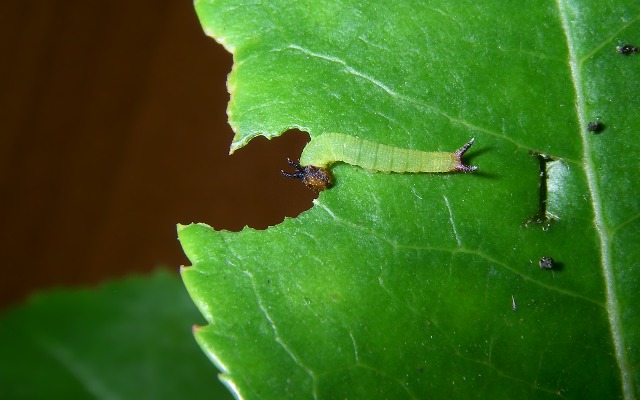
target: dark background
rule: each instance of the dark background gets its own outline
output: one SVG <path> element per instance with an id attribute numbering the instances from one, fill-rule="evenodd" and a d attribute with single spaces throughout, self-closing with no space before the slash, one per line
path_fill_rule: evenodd
<path id="1" fill-rule="evenodd" d="M 310 207 L 313 194 L 301 184 L 281 177 L 278 170 L 286 167 L 285 157 L 297 158 L 309 136 L 293 131 L 276 140 L 256 139 L 230 157 L 228 150 L 233 134 L 227 122 L 226 108 L 229 97 L 225 84 L 232 61 L 231 55 L 203 33 L 190 0 L 111 0 L 107 1 L 67 0 L 9 0 L 0 2 L 0 186 L 2 271 L 0 277 L 0 311 L 25 299 L 31 292 L 56 287 L 95 285 L 106 279 L 146 272 L 163 265 L 177 272 L 179 265 L 188 263 L 176 239 L 175 223 L 204 222 L 218 229 L 239 230 L 246 225 L 262 230 Z"/>

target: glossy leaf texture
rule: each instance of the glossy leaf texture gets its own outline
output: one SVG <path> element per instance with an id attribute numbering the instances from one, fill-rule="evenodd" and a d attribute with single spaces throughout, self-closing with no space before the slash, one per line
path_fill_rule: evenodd
<path id="1" fill-rule="evenodd" d="M 26 305 L 12 309 L 0 317 L 0 337 L 2 353 L 0 360 L 0 399 L 232 399 L 226 388 L 217 382 L 210 365 L 190 336 L 189 327 L 201 318 L 176 277 L 165 271 L 159 271 L 149 277 L 137 277 L 109 283 L 95 289 L 56 290 L 33 297 Z"/>
<path id="2" fill-rule="evenodd" d="M 476 142 L 464 159 L 480 168 L 473 174 L 383 174 L 339 163 L 333 169 L 336 186 L 321 193 L 311 210 L 264 231 L 218 232 L 202 223 L 179 227 L 179 238 L 192 266 L 182 270 L 185 285 L 209 324 L 196 331 L 196 339 L 222 372 L 221 377 L 240 399 L 363 398 L 514 398 L 634 399 L 640 392 L 640 316 L 636 298 L 640 288 L 639 101 L 640 54 L 618 54 L 617 45 L 640 43 L 640 4 L 636 0 L 487 2 L 467 1 L 340 1 L 332 2 L 199 0 L 195 6 L 205 31 L 233 53 L 235 62 L 227 83 L 232 97 L 227 111 L 236 134 L 231 150 L 237 150 L 258 134 L 272 138 L 291 128 L 306 130 L 313 138 L 327 131 L 349 134 L 388 145 L 428 151 L 453 151 L 475 136 Z M 588 130 L 588 122 L 599 120 L 606 128 L 597 134 Z M 554 259 L 553 269 L 539 268 L 542 256 Z"/>

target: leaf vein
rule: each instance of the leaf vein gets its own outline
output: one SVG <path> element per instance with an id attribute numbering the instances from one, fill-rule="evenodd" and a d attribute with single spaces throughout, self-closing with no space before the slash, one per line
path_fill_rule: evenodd
<path id="1" fill-rule="evenodd" d="M 100 376 L 92 373 L 90 366 L 81 362 L 77 359 L 68 351 L 61 346 L 53 343 L 41 337 L 34 341 L 47 353 L 51 355 L 54 359 L 64 366 L 69 373 L 76 378 L 79 383 L 83 385 L 87 392 L 99 399 L 119 399 L 119 396 L 111 392 L 101 380 L 96 377 Z"/>
<path id="2" fill-rule="evenodd" d="M 269 323 L 274 335 L 275 340 L 291 358 L 299 366 L 309 375 L 312 380 L 313 392 L 313 397 L 314 399 L 318 398 L 317 391 L 317 379 L 313 371 L 309 367 L 304 364 L 298 356 L 285 341 L 280 334 L 277 326 L 274 320 L 265 306 L 262 297 L 259 292 L 255 278 L 248 270 L 241 271 L 249 278 L 257 301 L 258 307 Z"/>
<path id="3" fill-rule="evenodd" d="M 401 245 L 400 247 L 418 250 L 440 251 L 454 254 L 457 253 L 473 255 L 484 259 L 492 263 L 510 271 L 515 274 L 521 277 L 525 280 L 533 283 L 546 289 L 560 293 L 564 295 L 584 300 L 604 308 L 604 304 L 585 296 L 562 288 L 547 284 L 521 272 L 505 263 L 502 262 L 480 251 L 464 248 L 456 248 L 456 249 L 432 247 L 426 246 L 419 246 Z"/>
<path id="4" fill-rule="evenodd" d="M 625 24 L 616 31 L 603 40 L 590 51 L 583 56 L 579 58 L 578 64 L 580 65 L 592 57 L 597 53 L 604 47 L 612 43 L 620 33 L 626 29 L 634 23 L 640 20 L 640 16 L 636 16 L 636 17 L 632 19 Z"/>
<path id="5" fill-rule="evenodd" d="M 576 114 L 578 121 L 583 148 L 583 160 L 587 183 L 591 197 L 594 211 L 594 225 L 600 242 L 601 252 L 601 264 L 606 292 L 606 309 L 608 314 L 612 339 L 621 376 L 623 394 L 625 399 L 630 400 L 635 398 L 631 369 L 628 362 L 624 346 L 624 342 L 617 296 L 615 290 L 616 285 L 613 269 L 613 263 L 610 252 L 610 238 L 607 233 L 601 196 L 597 181 L 596 170 L 591 155 L 588 141 L 585 112 L 586 105 L 581 83 L 583 79 L 581 73 L 581 65 L 573 39 L 567 7 L 572 5 L 570 0 L 556 0 L 558 11 L 567 45 L 568 55 L 568 65 L 570 69 L 576 99 Z"/>
<path id="6" fill-rule="evenodd" d="M 420 245 L 402 244 L 396 242 L 377 234 L 373 231 L 360 225 L 346 221 L 338 217 L 326 206 L 317 200 L 315 204 L 324 209 L 337 223 L 352 229 L 357 229 L 386 242 L 395 249 L 411 249 L 421 251 L 439 251 L 454 254 L 458 253 L 474 255 L 483 258 L 492 263 L 510 271 L 515 274 L 522 277 L 524 280 L 529 281 L 548 290 L 554 291 L 564 295 L 573 297 L 587 301 L 601 307 L 605 308 L 604 304 L 588 297 L 559 287 L 547 284 L 527 275 L 504 263 L 479 251 L 462 247 L 456 248 L 446 248 L 426 246 Z"/>
<path id="7" fill-rule="evenodd" d="M 448 119 L 451 123 L 465 127 L 471 131 L 482 132 L 513 144 L 522 149 L 533 151 L 538 150 L 519 142 L 503 133 L 481 127 L 462 118 L 452 116 L 439 108 L 420 100 L 404 94 L 397 92 L 382 82 L 373 77 L 359 71 L 347 64 L 347 62 L 339 58 L 315 52 L 304 47 L 295 44 L 291 44 L 282 49 L 275 49 L 275 51 L 281 51 L 285 49 L 289 49 L 301 52 L 307 55 L 331 62 L 339 64 L 348 72 L 353 75 L 364 79 L 383 90 L 390 96 L 427 109 L 438 114 Z M 577 163 L 573 159 L 567 161 Z"/>
<path id="8" fill-rule="evenodd" d="M 450 222 L 453 232 L 455 238 L 458 246 L 458 248 L 462 248 L 462 245 L 461 240 L 458 234 L 454 220 L 452 210 L 447 197 L 443 196 L 445 203 L 446 206 L 449 213 L 449 218 Z"/>

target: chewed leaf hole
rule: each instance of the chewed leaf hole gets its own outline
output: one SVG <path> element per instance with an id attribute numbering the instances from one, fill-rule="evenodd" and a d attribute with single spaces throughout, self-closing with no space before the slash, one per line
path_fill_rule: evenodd
<path id="1" fill-rule="evenodd" d="M 264 229 L 282 222 L 285 217 L 296 217 L 302 212 L 311 208 L 313 199 L 317 197 L 316 193 L 308 190 L 302 185 L 291 185 L 289 180 L 283 178 L 280 171 L 287 166 L 286 157 L 297 158 L 310 138 L 301 131 L 288 131 L 281 136 L 269 140 L 261 136 L 254 138 L 247 144 L 230 155 L 226 154 L 229 148 L 222 149 L 211 162 L 210 180 L 201 183 L 204 195 L 198 196 L 199 201 L 194 204 L 193 219 L 203 222 L 218 230 L 240 231 L 246 226 L 256 229 Z M 192 220 L 180 221 L 186 224 Z"/>
<path id="2" fill-rule="evenodd" d="M 542 153 L 532 152 L 531 155 L 537 158 L 538 162 L 539 175 L 538 194 L 538 210 L 525 222 L 524 226 L 537 225 L 541 226 L 544 230 L 548 230 L 558 217 L 549 212 L 548 204 L 550 192 L 554 192 L 553 183 L 557 181 L 554 176 L 554 166 L 560 161 L 554 157 Z"/>

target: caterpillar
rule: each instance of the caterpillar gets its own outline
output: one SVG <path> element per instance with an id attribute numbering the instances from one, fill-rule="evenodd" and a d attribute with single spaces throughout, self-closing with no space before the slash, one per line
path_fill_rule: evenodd
<path id="1" fill-rule="evenodd" d="M 288 163 L 295 168 L 296 172 L 292 174 L 281 171 L 285 177 L 301 180 L 307 186 L 317 192 L 332 187 L 332 176 L 328 169 L 334 162 L 343 162 L 373 171 L 383 172 L 410 173 L 420 173 L 473 172 L 478 168 L 464 164 L 461 159 L 464 154 L 474 142 L 473 138 L 461 148 L 454 152 L 430 152 L 394 147 L 366 140 L 350 135 L 335 133 L 327 133 L 312 139 L 303 150 L 299 164 L 289 159 Z"/>

